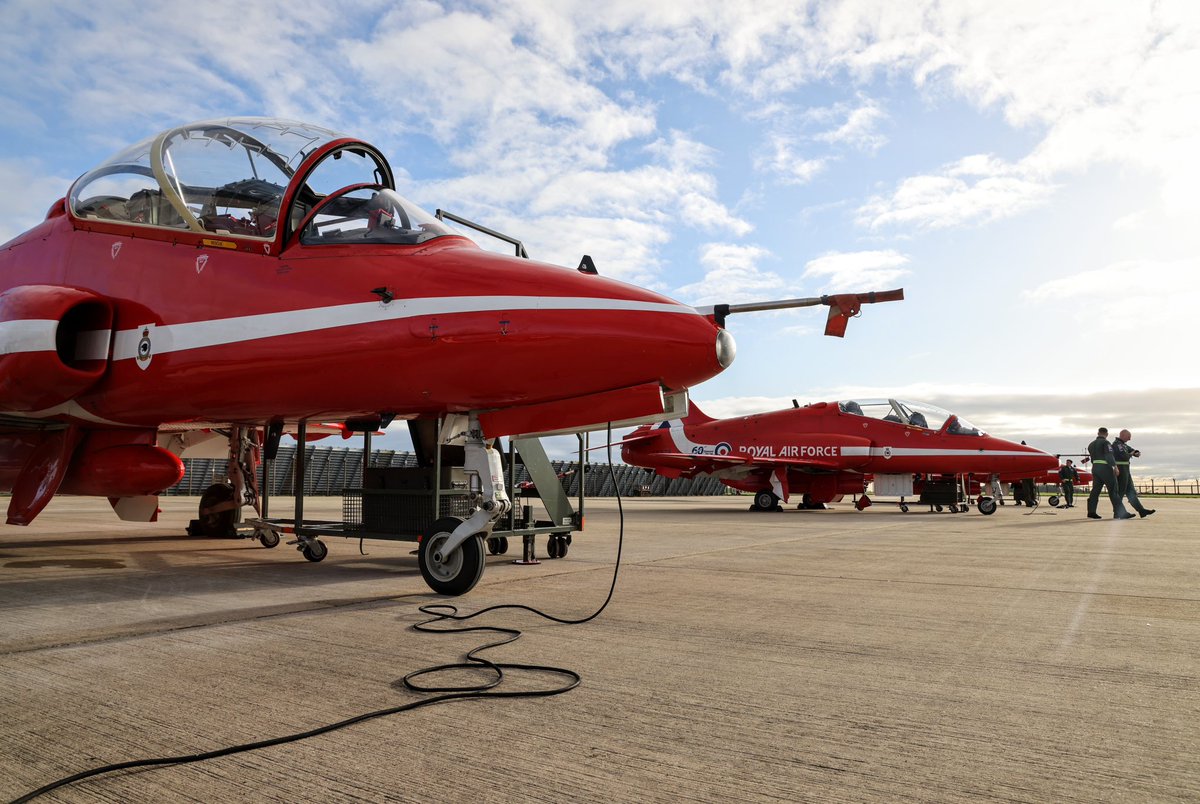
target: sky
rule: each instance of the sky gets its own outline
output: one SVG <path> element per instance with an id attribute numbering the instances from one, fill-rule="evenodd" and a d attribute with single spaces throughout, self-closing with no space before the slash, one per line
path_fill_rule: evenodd
<path id="1" fill-rule="evenodd" d="M 729 318 L 739 356 L 726 372 L 692 390 L 692 399 L 710 415 L 731 416 L 847 397 L 895 397 L 929 402 L 953 410 L 989 432 L 1061 453 L 1078 453 L 1101 426 L 1130 429 L 1143 454 L 1138 477 L 1200 477 L 1200 343 L 1193 325 L 1200 303 L 1200 8 L 1194 0 L 814 2 L 607 1 L 601 8 L 584 0 L 207 2 L 200 4 L 0 0 L 0 242 L 34 225 L 75 178 L 124 146 L 179 123 L 235 115 L 280 115 L 359 135 L 388 154 L 402 193 L 428 209 L 443 208 L 523 240 L 533 258 L 572 267 L 589 253 L 602 274 L 649 287 L 691 304 L 733 303 L 904 287 L 906 301 L 865 307 L 843 339 L 822 337 L 822 310 L 746 314 Z"/>

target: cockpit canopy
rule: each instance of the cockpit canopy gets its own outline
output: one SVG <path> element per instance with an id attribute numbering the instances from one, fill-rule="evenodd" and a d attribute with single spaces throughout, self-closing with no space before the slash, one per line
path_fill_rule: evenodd
<path id="1" fill-rule="evenodd" d="M 322 205 L 326 214 L 312 217 L 312 238 L 306 230 L 303 242 L 310 244 L 335 242 L 416 243 L 454 231 L 395 192 L 393 174 L 384 157 L 373 147 L 320 126 L 270 118 L 232 118 L 190 124 L 160 133 L 122 151 L 76 181 L 69 196 L 69 207 L 78 218 L 219 235 L 273 240 L 297 230 L 317 206 Z M 358 218 L 362 227 L 331 223 L 333 218 Z M 354 239 L 347 234 L 358 227 L 371 236 Z M 416 228 L 401 236 L 400 229 L 406 221 Z M 292 199 L 286 215 L 280 214 L 285 198 Z M 315 153 L 323 152 L 318 162 L 309 164 Z"/>
<path id="2" fill-rule="evenodd" d="M 938 431 L 944 428 L 948 434 L 983 436 L 983 431 L 962 418 L 942 408 L 925 403 L 893 399 L 863 399 L 842 401 L 838 403 L 841 412 L 873 418 Z"/>

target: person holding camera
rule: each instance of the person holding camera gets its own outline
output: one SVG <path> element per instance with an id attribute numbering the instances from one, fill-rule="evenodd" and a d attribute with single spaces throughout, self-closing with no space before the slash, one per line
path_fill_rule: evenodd
<path id="1" fill-rule="evenodd" d="M 1140 451 L 1129 447 L 1127 442 L 1133 437 L 1128 429 L 1123 429 L 1112 444 L 1112 449 L 1119 473 L 1118 478 L 1118 492 L 1121 499 L 1127 499 L 1131 505 L 1138 513 L 1143 518 L 1155 513 L 1155 509 L 1147 509 L 1140 503 L 1130 469 L 1130 458 L 1140 457 Z"/>

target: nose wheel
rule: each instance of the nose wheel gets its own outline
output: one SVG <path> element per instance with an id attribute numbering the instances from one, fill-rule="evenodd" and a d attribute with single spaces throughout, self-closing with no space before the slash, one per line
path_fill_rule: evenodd
<path id="1" fill-rule="evenodd" d="M 451 534 L 463 520 L 456 517 L 444 517 L 431 524 L 420 542 L 418 552 L 418 564 L 422 575 L 432 590 L 441 595 L 455 596 L 463 594 L 473 588 L 481 576 L 485 565 L 484 540 L 478 535 L 467 539 L 446 555 L 442 555 L 441 547 L 448 541 Z"/>

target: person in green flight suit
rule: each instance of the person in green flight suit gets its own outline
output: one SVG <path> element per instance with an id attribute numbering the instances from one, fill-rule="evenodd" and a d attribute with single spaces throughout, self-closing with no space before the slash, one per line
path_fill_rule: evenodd
<path id="1" fill-rule="evenodd" d="M 1087 450 L 1092 465 L 1093 481 L 1087 505 L 1087 518 L 1098 519 L 1102 518 L 1096 511 L 1102 487 L 1107 487 L 1115 519 L 1133 519 L 1133 515 L 1127 512 L 1122 503 L 1118 487 L 1116 461 L 1112 446 L 1107 440 L 1108 428 L 1100 427 L 1096 438 L 1088 445 Z"/>
<path id="2" fill-rule="evenodd" d="M 1064 508 L 1073 508 L 1074 486 L 1079 479 L 1078 470 L 1075 468 L 1071 459 L 1067 459 L 1065 465 L 1061 466 L 1059 470 L 1059 476 L 1060 484 L 1063 490 L 1066 503 Z"/>
<path id="3" fill-rule="evenodd" d="M 1118 480 L 1118 492 L 1123 501 L 1126 498 L 1142 519 L 1154 513 L 1156 509 L 1147 509 L 1140 502 L 1132 477 L 1130 466 L 1130 459 L 1134 457 L 1140 457 L 1140 451 L 1129 447 L 1127 442 L 1131 440 L 1132 436 L 1129 430 L 1123 429 L 1111 445 L 1119 473 Z"/>

